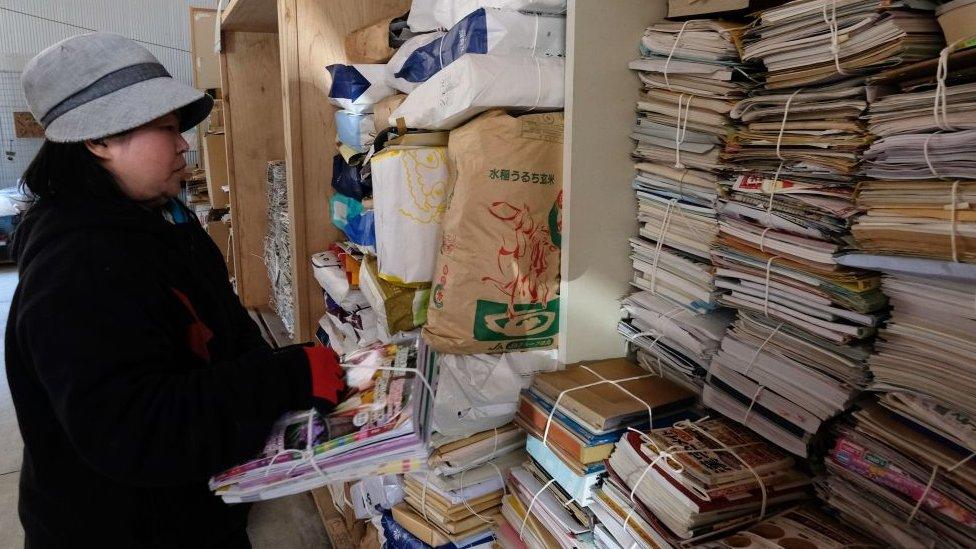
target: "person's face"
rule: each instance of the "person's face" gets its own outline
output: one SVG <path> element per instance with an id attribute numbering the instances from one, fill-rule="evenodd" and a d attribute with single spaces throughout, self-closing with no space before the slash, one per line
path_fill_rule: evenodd
<path id="1" fill-rule="evenodd" d="M 87 147 L 114 177 L 124 194 L 134 201 L 153 206 L 163 205 L 168 199 L 178 196 L 181 189 L 181 182 L 186 174 L 186 162 L 183 156 L 190 146 L 180 133 L 178 116 L 170 113 L 122 135 L 86 142 Z"/>

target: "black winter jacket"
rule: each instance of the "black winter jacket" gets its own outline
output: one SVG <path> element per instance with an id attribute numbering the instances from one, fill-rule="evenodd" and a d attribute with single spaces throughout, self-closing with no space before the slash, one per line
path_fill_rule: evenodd
<path id="1" fill-rule="evenodd" d="M 299 346 L 272 351 L 232 291 L 221 254 L 193 216 L 186 224 L 172 225 L 159 214 L 130 202 L 63 197 L 30 210 L 16 233 L 14 246 L 20 277 L 7 324 L 5 346 L 8 380 L 25 446 L 21 473 L 19 511 L 29 547 L 218 547 L 245 543 L 246 506 L 226 506 L 206 488 L 212 474 L 259 453 L 274 421 L 285 411 L 312 407 L 308 362 Z"/>

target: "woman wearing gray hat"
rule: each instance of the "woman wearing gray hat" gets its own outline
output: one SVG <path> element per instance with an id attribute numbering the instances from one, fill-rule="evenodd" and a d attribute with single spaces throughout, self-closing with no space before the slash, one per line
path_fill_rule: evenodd
<path id="1" fill-rule="evenodd" d="M 334 353 L 322 347 L 298 346 L 272 351 L 234 295 L 221 254 L 185 206 L 175 200 L 186 168 L 183 153 L 189 148 L 181 133 L 201 122 L 213 107 L 211 98 L 172 79 L 149 51 L 121 35 L 97 33 L 69 38 L 37 55 L 24 70 L 23 85 L 31 110 L 44 127 L 47 139 L 22 179 L 34 199 L 14 239 L 20 277 L 7 324 L 5 349 L 8 379 L 25 445 L 18 507 L 29 547 L 248 547 L 245 506 L 226 506 L 206 488 L 209 476 L 259 452 L 274 421 L 288 410 L 335 406 L 344 385 Z"/>

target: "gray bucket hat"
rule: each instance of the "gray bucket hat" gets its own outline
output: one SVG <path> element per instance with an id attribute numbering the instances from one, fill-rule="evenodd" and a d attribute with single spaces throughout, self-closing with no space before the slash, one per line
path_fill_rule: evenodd
<path id="1" fill-rule="evenodd" d="M 68 38 L 44 50 L 28 63 L 22 75 L 22 84 L 30 110 L 45 129 L 46 138 L 55 142 L 77 142 L 109 136 L 135 128 L 173 111 L 179 111 L 181 131 L 186 131 L 200 123 L 211 111 L 214 102 L 207 94 L 174 80 L 152 53 L 131 39 L 116 34 L 99 32 Z"/>

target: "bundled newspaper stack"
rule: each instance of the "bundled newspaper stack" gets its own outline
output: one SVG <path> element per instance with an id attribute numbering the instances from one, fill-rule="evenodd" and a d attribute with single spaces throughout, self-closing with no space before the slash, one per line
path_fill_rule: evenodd
<path id="1" fill-rule="evenodd" d="M 709 255 L 718 232 L 717 213 L 719 182 L 725 178 L 727 168 L 720 155 L 734 129 L 729 114 L 736 101 L 746 96 L 748 74 L 740 67 L 738 45 L 741 29 L 737 25 L 715 20 L 693 20 L 682 23 L 664 22 L 647 28 L 640 43 L 641 57 L 630 64 L 642 83 L 636 123 L 631 138 L 637 143 L 633 154 L 637 174 L 633 184 L 638 200 L 639 236 L 630 240 L 634 270 L 633 285 L 643 291 L 626 298 L 622 305 L 625 319 L 618 325 L 618 331 L 638 348 L 638 361 L 700 392 L 704 372 L 731 317 L 718 310 L 714 271 Z"/>
<path id="2" fill-rule="evenodd" d="M 376 344 L 343 358 L 342 366 L 347 370 L 346 381 L 351 393 L 335 410 L 326 416 L 321 416 L 313 410 L 288 414 L 279 421 L 271 434 L 261 455 L 250 461 L 216 475 L 210 481 L 210 488 L 226 502 L 233 503 L 266 500 L 306 491 L 329 484 L 351 481 L 371 476 L 420 470 L 426 467 L 427 452 L 422 439 L 423 426 L 420 421 L 424 389 L 430 382 L 408 369 L 415 369 L 416 353 L 414 348 Z"/>
<path id="3" fill-rule="evenodd" d="M 972 547 L 976 541 L 976 464 L 976 439 L 971 426 L 976 418 L 976 340 L 976 267 L 973 254 L 976 225 L 971 204 L 976 177 L 971 159 L 976 149 L 976 107 L 972 77 L 965 71 L 945 71 L 963 58 L 971 58 L 972 51 L 953 52 L 947 47 L 937 59 L 876 76 L 875 83 L 901 88 L 872 102 L 868 112 L 869 129 L 879 137 L 865 155 L 864 171 L 871 179 L 864 182 L 857 202 L 868 212 L 854 226 L 854 235 L 865 254 L 845 255 L 843 262 L 884 271 L 883 288 L 891 303 L 891 317 L 879 333 L 875 353 L 868 361 L 878 399 L 863 403 L 850 420 L 840 425 L 827 463 L 829 474 L 819 487 L 822 498 L 852 524 L 875 531 L 888 544 L 906 547 Z"/>
<path id="4" fill-rule="evenodd" d="M 695 545 L 712 538 L 735 532 L 778 511 L 790 503 L 808 497 L 810 480 L 795 468 L 793 458 L 740 425 L 720 419 L 707 419 L 694 422 L 680 422 L 671 427 L 651 430 L 647 435 L 630 431 L 620 439 L 607 463 L 609 476 L 595 494 L 593 509 L 601 521 L 599 537 L 612 537 L 620 547 L 650 548 Z"/>
<path id="5" fill-rule="evenodd" d="M 976 77 L 937 68 L 929 81 L 912 81 L 913 87 L 883 96 L 872 103 L 867 115 L 869 130 L 878 137 L 865 155 L 864 172 L 870 178 L 862 184 L 858 202 L 868 213 L 859 219 L 853 230 L 858 246 L 867 253 L 887 255 L 906 255 L 958 262 L 976 263 L 976 164 Z M 875 79 L 879 85 L 893 85 L 903 81 L 905 71 L 891 71 Z M 951 51 L 946 47 L 936 64 L 949 68 Z M 920 69 L 930 71 L 932 63 L 925 63 Z"/>
<path id="6" fill-rule="evenodd" d="M 716 286 L 727 292 L 718 301 L 740 312 L 712 363 L 703 399 L 705 404 L 749 426 L 787 450 L 804 457 L 824 422 L 847 409 L 868 381 L 865 363 L 886 305 L 877 273 L 840 265 L 839 256 L 852 248 L 851 227 L 859 211 L 854 202 L 859 163 L 871 137 L 860 119 L 867 106 L 866 78 L 881 69 L 937 54 L 943 40 L 931 12 L 896 1 L 880 8 L 875 1 L 798 0 L 760 12 L 756 25 L 745 32 L 744 61 L 761 61 L 767 69 L 765 83 L 737 105 L 731 115 L 744 123 L 725 153 L 742 171 L 722 198 L 719 245 L 713 253 L 719 279 Z"/>

